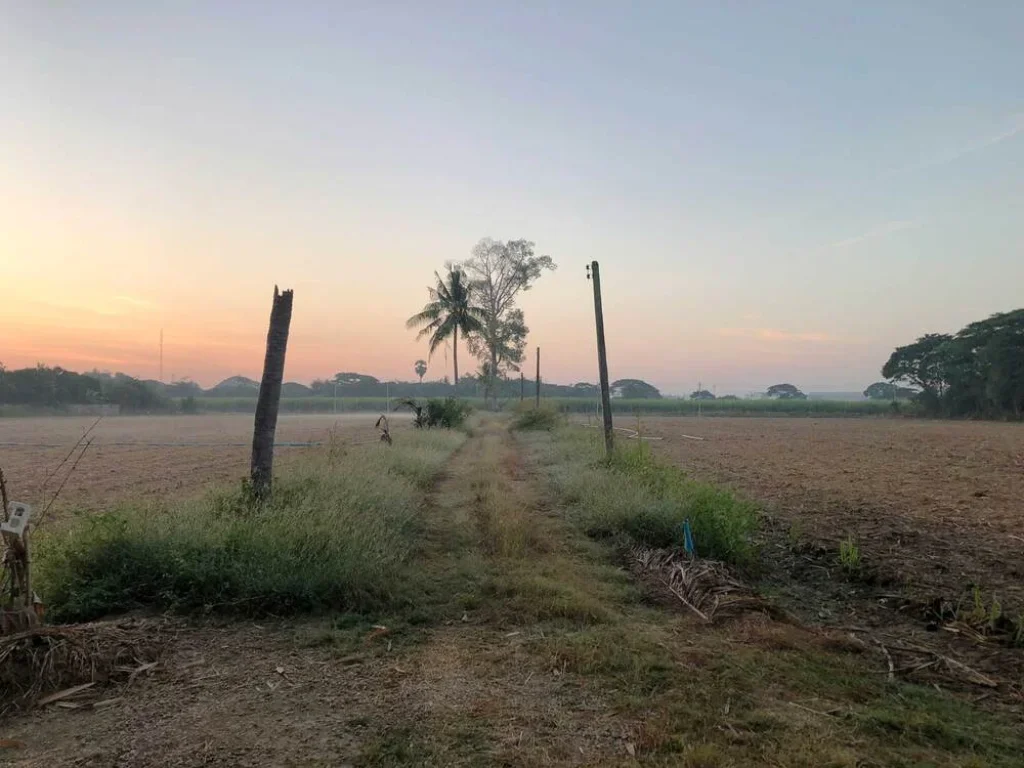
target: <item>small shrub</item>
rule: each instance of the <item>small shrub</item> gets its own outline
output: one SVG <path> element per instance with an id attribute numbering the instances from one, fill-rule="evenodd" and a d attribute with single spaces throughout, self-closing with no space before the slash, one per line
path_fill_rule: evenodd
<path id="1" fill-rule="evenodd" d="M 191 415 L 197 414 L 199 411 L 198 403 L 195 397 L 190 395 L 182 399 L 179 404 L 181 413 Z"/>
<path id="2" fill-rule="evenodd" d="M 465 401 L 452 397 L 443 398 L 433 398 L 427 401 L 426 410 L 426 424 L 427 428 L 438 427 L 452 429 L 462 427 L 472 410 L 471 406 Z"/>
<path id="3" fill-rule="evenodd" d="M 417 429 L 441 427 L 447 429 L 457 429 L 463 426 L 472 409 L 468 402 L 452 397 L 442 398 L 431 398 L 422 405 L 413 399 L 405 399 L 400 403 L 409 407 L 414 413 L 414 425 Z"/>
<path id="4" fill-rule="evenodd" d="M 512 430 L 531 431 L 550 431 L 561 425 L 564 421 L 562 415 L 553 409 L 541 407 L 543 408 L 527 408 L 520 410 L 513 420 L 511 426 Z"/>

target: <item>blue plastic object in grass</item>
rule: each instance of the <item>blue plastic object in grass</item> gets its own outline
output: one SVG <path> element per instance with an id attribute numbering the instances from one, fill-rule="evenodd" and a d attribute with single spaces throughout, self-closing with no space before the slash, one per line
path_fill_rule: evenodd
<path id="1" fill-rule="evenodd" d="M 695 547 L 693 535 L 689 519 L 685 518 L 683 523 L 684 543 L 684 549 L 687 554 L 695 555 Z"/>

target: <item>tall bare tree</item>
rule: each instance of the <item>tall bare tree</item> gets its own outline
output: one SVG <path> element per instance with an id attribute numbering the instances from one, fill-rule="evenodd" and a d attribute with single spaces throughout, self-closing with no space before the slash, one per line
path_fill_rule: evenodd
<path id="1" fill-rule="evenodd" d="M 515 309 L 516 299 L 521 292 L 529 290 L 544 271 L 557 269 L 551 256 L 534 254 L 535 243 L 524 239 L 503 242 L 484 237 L 473 247 L 471 258 L 462 265 L 470 278 L 476 299 L 483 311 L 483 329 L 477 332 L 488 354 L 490 379 L 496 377 L 502 362 L 521 363 L 525 346 L 525 327 L 521 311 Z M 495 382 L 489 381 L 489 388 L 493 395 Z"/>

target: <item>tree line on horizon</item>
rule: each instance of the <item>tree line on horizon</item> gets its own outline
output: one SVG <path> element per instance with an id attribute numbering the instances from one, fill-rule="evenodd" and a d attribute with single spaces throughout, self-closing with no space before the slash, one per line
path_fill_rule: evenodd
<path id="1" fill-rule="evenodd" d="M 0 405 L 15 405 L 44 408 L 59 408 L 71 405 L 117 405 L 125 412 L 152 412 L 180 410 L 178 402 L 206 398 L 256 398 L 260 382 L 244 376 L 232 376 L 206 389 L 188 378 L 169 383 L 141 379 L 123 373 L 96 370 L 80 373 L 57 366 L 38 365 L 9 371 L 0 362 Z M 313 380 L 309 385 L 293 381 L 283 383 L 282 396 L 286 398 L 383 398 L 388 395 L 392 397 L 484 397 L 489 383 L 476 373 L 462 374 L 458 388 L 446 377 L 435 381 L 385 381 L 371 375 L 352 372 L 339 372 L 333 377 Z M 597 398 L 600 390 L 596 384 L 581 382 L 570 385 L 541 382 L 542 397 L 575 398 Z M 617 396 L 626 399 L 659 399 L 663 396 L 653 385 L 638 379 L 622 379 L 612 383 Z M 499 380 L 495 390 L 497 397 L 506 400 L 520 397 L 520 380 Z M 525 383 L 526 397 L 534 394 L 534 382 L 528 379 Z"/>
<path id="2" fill-rule="evenodd" d="M 1024 308 L 1013 311 L 993 314 L 987 319 L 970 323 L 955 334 L 926 334 L 910 344 L 896 348 L 882 369 L 882 373 L 893 385 L 906 384 L 915 389 L 914 399 L 932 416 L 1018 419 L 1024 418 Z"/>

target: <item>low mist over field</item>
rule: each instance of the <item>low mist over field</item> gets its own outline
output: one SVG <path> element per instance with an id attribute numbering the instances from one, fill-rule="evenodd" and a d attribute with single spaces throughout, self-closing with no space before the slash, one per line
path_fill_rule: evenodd
<path id="1" fill-rule="evenodd" d="M 0 25 L 0 569 L 0 763 L 24 766 L 358 766 L 362 768 L 519 766 L 1020 768 L 1024 745 L 1024 418 L 1024 2 L 616 2 L 54 3 L 7 0 Z"/>

